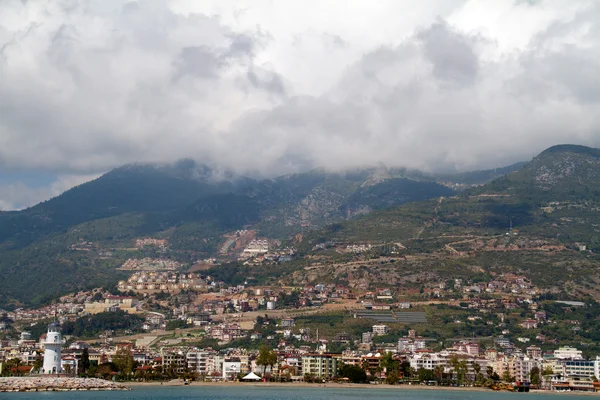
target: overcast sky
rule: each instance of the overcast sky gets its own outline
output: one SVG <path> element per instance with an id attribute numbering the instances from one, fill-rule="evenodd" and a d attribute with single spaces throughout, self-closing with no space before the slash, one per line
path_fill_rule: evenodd
<path id="1" fill-rule="evenodd" d="M 336 0 L 269 1 L 183 0 L 116 1 L 0 0 L 0 209 L 14 209 L 34 204 L 120 165 L 132 162 L 167 162 L 187 157 L 225 168 L 276 175 L 321 166 L 334 169 L 378 164 L 433 170 L 467 170 L 500 166 L 528 159 L 553 144 L 574 143 L 600 147 L 600 2 L 579 0 L 371 1 Z"/>

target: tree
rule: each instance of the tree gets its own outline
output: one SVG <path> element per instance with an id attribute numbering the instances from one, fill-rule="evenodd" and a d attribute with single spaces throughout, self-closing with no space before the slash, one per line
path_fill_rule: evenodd
<path id="1" fill-rule="evenodd" d="M 465 380 L 466 374 L 468 367 L 467 361 L 463 359 L 459 359 L 457 356 L 452 356 L 449 361 L 449 365 L 453 368 L 454 373 L 456 376 L 456 381 L 460 384 L 464 384 Z"/>
<path id="2" fill-rule="evenodd" d="M 507 368 L 503 373 L 502 376 L 502 380 L 506 382 L 513 382 L 515 378 L 510 375 L 510 372 Z"/>
<path id="3" fill-rule="evenodd" d="M 111 374 L 111 373 L 116 372 L 116 367 L 114 363 L 105 363 L 99 364 L 96 370 L 96 376 L 101 377 L 106 380 Z"/>
<path id="4" fill-rule="evenodd" d="M 443 377 L 444 371 L 444 367 L 441 365 L 436 365 L 438 366 L 434 367 L 434 374 L 437 381 L 439 383 L 441 382 Z"/>
<path id="5" fill-rule="evenodd" d="M 20 358 L 14 358 L 7 360 L 5 363 L 5 369 L 3 369 L 3 374 L 10 375 L 14 375 L 19 376 L 20 374 L 19 368 L 22 364 L 22 362 Z"/>
<path id="6" fill-rule="evenodd" d="M 481 366 L 476 362 L 474 362 L 473 365 L 473 369 L 476 375 L 480 373 L 481 370 Z"/>
<path id="7" fill-rule="evenodd" d="M 43 359 L 39 353 L 36 357 L 36 358 L 33 365 L 33 371 L 40 372 L 43 366 Z"/>
<path id="8" fill-rule="evenodd" d="M 539 385 L 540 383 L 540 371 L 539 367 L 535 366 L 530 370 L 530 381 L 532 385 Z"/>
<path id="9" fill-rule="evenodd" d="M 343 364 L 340 368 L 340 376 L 347 378 L 354 383 L 359 383 L 366 382 L 367 376 L 364 370 L 357 365 L 347 365 Z"/>
<path id="10" fill-rule="evenodd" d="M 77 370 L 78 375 L 82 375 L 86 374 L 90 367 L 89 352 L 88 348 L 84 348 L 82 352 L 81 358 L 79 363 L 78 364 L 78 372 Z"/>
<path id="11" fill-rule="evenodd" d="M 266 372 L 266 367 L 268 366 L 272 367 L 277 361 L 277 354 L 267 346 L 263 345 L 260 350 L 259 354 L 256 360 L 256 364 L 263 366 L 263 377 Z"/>
<path id="12" fill-rule="evenodd" d="M 409 378 L 411 375 L 411 370 L 410 363 L 407 361 L 403 361 L 399 366 L 400 373 L 401 373 L 403 377 Z"/>
<path id="13" fill-rule="evenodd" d="M 135 362 L 131 350 L 128 348 L 119 348 L 113 358 L 113 361 L 117 369 L 117 371 L 128 377 L 133 371 Z"/>
<path id="14" fill-rule="evenodd" d="M 380 366 L 387 372 L 385 373 L 390 372 L 397 371 L 399 365 L 398 361 L 394 359 L 393 354 L 390 352 L 386 352 L 380 362 Z"/>
<path id="15" fill-rule="evenodd" d="M 425 369 L 426 368 L 422 368 L 418 369 L 417 374 L 419 381 L 424 382 L 434 380 L 435 376 L 435 374 L 433 370 Z"/>
<path id="16" fill-rule="evenodd" d="M 479 385 L 481 385 L 484 381 L 484 376 L 481 372 L 481 365 L 476 362 L 474 362 L 473 365 L 473 369 L 475 373 L 475 382 Z"/>

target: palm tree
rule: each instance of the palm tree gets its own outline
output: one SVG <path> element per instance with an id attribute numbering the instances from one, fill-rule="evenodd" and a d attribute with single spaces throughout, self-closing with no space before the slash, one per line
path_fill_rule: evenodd
<path id="1" fill-rule="evenodd" d="M 434 367 L 434 374 L 438 383 L 440 383 L 442 379 L 444 371 L 444 367 L 441 365 L 436 365 L 438 366 Z"/>
<path id="2" fill-rule="evenodd" d="M 473 369 L 475 373 L 475 382 L 480 383 L 482 383 L 484 379 L 483 374 L 481 374 L 481 365 L 476 362 L 473 362 Z"/>

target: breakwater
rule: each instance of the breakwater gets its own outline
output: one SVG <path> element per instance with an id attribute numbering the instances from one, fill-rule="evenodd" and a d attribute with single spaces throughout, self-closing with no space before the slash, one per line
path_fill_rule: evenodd
<path id="1" fill-rule="evenodd" d="M 63 391 L 106 390 L 130 390 L 122 384 L 95 378 L 58 377 L 35 376 L 27 377 L 0 377 L 0 392 L 13 392 L 36 391 Z"/>

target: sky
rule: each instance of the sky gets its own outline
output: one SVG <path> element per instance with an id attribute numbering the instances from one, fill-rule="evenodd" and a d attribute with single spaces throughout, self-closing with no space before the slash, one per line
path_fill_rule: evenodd
<path id="1" fill-rule="evenodd" d="M 379 165 L 414 168 L 430 171 L 461 171 L 497 167 L 529 159 L 554 144 L 570 143 L 600 147 L 600 2 L 580 0 L 377 0 L 268 0 L 230 1 L 0 0 L 0 210 L 20 209 L 38 203 L 123 164 L 135 162 L 171 162 L 188 157 L 217 168 L 273 176 L 320 167 L 333 170 Z"/>

